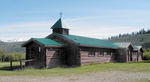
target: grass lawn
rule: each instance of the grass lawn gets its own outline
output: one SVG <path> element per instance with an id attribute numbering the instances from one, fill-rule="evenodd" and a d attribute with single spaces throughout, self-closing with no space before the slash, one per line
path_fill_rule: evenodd
<path id="1" fill-rule="evenodd" d="M 113 71 L 120 71 L 135 72 L 150 72 L 150 63 L 106 63 L 104 64 L 95 64 L 85 65 L 80 67 L 72 68 L 60 68 L 44 69 L 28 69 L 17 71 L 1 70 L 0 71 L 0 76 L 4 76 L 19 75 L 34 76 L 50 76 L 48 75 L 53 76 L 58 75 L 73 74 L 80 74 L 94 72 Z M 5 66 L 9 66 L 10 63 L 8 62 L 2 62 L 4 63 L 0 63 L 0 68 L 7 67 Z M 14 65 L 19 65 L 19 62 L 15 62 L 15 63 L 12 64 Z"/>

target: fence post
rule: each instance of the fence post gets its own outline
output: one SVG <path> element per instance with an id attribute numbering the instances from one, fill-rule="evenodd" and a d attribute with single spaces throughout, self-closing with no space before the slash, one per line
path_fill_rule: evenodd
<path id="1" fill-rule="evenodd" d="M 12 59 L 10 59 L 10 69 L 13 70 L 12 63 Z"/>
<path id="2" fill-rule="evenodd" d="M 20 58 L 20 68 L 22 69 L 23 68 L 22 64 L 22 60 Z"/>

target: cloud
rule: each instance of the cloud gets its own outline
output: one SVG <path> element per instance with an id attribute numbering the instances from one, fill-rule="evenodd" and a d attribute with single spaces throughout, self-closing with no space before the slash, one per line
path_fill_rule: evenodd
<path id="1" fill-rule="evenodd" d="M 30 22 L 18 24 L 2 25 L 0 27 L 2 30 L 0 30 L 0 40 L 6 41 L 9 40 L 15 39 L 26 40 L 32 37 L 44 37 L 51 33 L 50 26 L 51 28 L 51 23 L 44 21 L 40 22 L 42 21 L 38 22 Z"/>
<path id="2" fill-rule="evenodd" d="M 132 27 L 126 26 L 98 26 L 94 28 L 91 28 L 87 26 L 84 28 L 83 27 L 79 29 L 80 28 L 75 28 L 71 29 L 71 34 L 75 34 L 89 37 L 99 38 L 103 39 L 101 38 L 105 38 L 105 39 L 109 37 L 118 35 L 119 34 L 129 33 L 138 31 L 143 28 Z"/>
<path id="3" fill-rule="evenodd" d="M 128 25 L 118 25 L 120 24 L 114 25 L 108 25 L 104 23 L 104 24 L 97 20 L 96 21 L 97 17 L 78 17 L 80 18 L 70 19 L 64 19 L 65 28 L 66 27 L 70 29 L 70 34 L 78 35 L 83 36 L 91 37 L 96 38 L 107 38 L 111 36 L 114 36 L 119 34 L 135 32 L 138 31 L 144 27 L 140 27 Z M 2 25 L 0 27 L 2 30 L 0 30 L 0 40 L 6 41 L 11 40 L 27 40 L 32 37 L 37 38 L 41 38 L 46 36 L 52 33 L 50 28 L 53 24 L 55 21 L 53 23 L 46 21 L 40 21 L 38 22 L 28 22 L 17 24 L 18 23 L 14 24 Z"/>

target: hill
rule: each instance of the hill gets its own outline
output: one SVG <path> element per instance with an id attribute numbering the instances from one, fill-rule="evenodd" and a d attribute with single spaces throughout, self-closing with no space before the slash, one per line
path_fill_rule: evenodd
<path id="1" fill-rule="evenodd" d="M 135 33 L 137 34 L 134 33 L 130 34 L 126 34 L 115 36 L 108 39 L 111 40 L 114 42 L 130 42 L 135 45 L 142 45 L 146 48 L 150 48 L 150 33 L 138 33 L 140 32 L 142 31 L 140 31 L 138 32 Z"/>
<path id="2" fill-rule="evenodd" d="M 6 52 L 11 53 L 19 52 L 20 53 L 24 53 L 25 51 L 25 50 L 22 46 L 21 48 L 21 44 L 24 42 L 4 42 L 0 41 L 0 49 L 4 49 Z"/>
<path id="3" fill-rule="evenodd" d="M 142 45 L 146 48 L 150 48 L 150 30 L 145 31 L 143 28 L 142 30 L 141 30 L 138 32 L 133 32 L 130 34 L 120 34 L 117 36 L 113 36 L 110 38 L 108 39 L 114 42 L 130 42 L 135 45 Z M 4 49 L 6 52 L 13 53 L 14 52 L 25 53 L 25 48 L 21 47 L 21 45 L 23 42 L 24 41 L 20 42 L 2 42 L 0 39 L 0 49 Z"/>

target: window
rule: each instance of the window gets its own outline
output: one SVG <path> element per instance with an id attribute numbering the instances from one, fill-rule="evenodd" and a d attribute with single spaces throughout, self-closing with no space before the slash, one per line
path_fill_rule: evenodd
<path id="1" fill-rule="evenodd" d="M 104 52 L 104 55 L 107 55 L 107 52 Z"/>
<path id="2" fill-rule="evenodd" d="M 88 54 L 89 57 L 94 57 L 95 55 L 95 51 L 90 51 Z"/>
<path id="3" fill-rule="evenodd" d="M 114 55 L 113 51 L 112 53 L 111 51 L 111 55 Z"/>
<path id="4" fill-rule="evenodd" d="M 104 52 L 102 51 L 100 51 L 97 56 L 100 57 L 104 56 Z"/>
<path id="5" fill-rule="evenodd" d="M 48 51 L 52 51 L 53 49 L 52 48 L 48 48 Z"/>
<path id="6" fill-rule="evenodd" d="M 107 55 L 111 55 L 111 52 L 107 52 Z"/>
<path id="7" fill-rule="evenodd" d="M 111 52 L 110 51 L 106 51 L 108 52 L 105 52 L 105 56 L 111 56 Z"/>
<path id="8" fill-rule="evenodd" d="M 39 52 L 41 52 L 41 47 L 39 47 Z"/>

